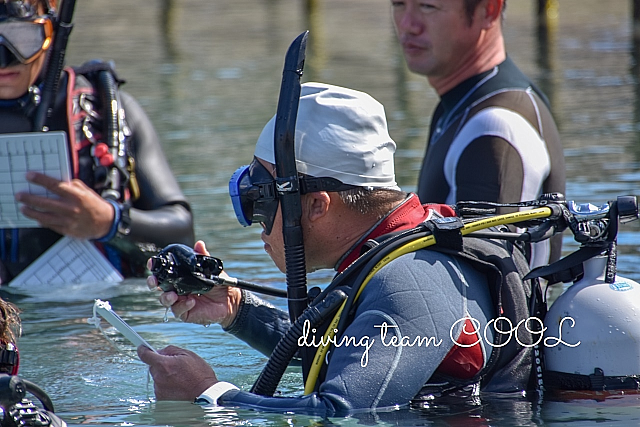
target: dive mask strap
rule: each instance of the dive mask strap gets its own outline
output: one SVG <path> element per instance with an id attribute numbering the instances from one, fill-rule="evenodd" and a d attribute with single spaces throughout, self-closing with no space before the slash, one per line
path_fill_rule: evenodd
<path id="1" fill-rule="evenodd" d="M 312 177 L 304 176 L 299 179 L 300 185 L 300 190 L 301 194 L 306 194 L 319 191 L 336 192 L 357 188 L 357 186 L 342 183 L 342 182 L 334 178 L 328 177 Z"/>

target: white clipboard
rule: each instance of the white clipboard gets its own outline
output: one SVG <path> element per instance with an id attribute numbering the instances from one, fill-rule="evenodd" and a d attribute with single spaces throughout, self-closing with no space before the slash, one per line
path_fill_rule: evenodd
<path id="1" fill-rule="evenodd" d="M 69 149 L 65 132 L 33 132 L 31 133 L 8 134 L 0 135 L 0 228 L 35 228 L 40 227 L 36 221 L 26 217 L 19 211 L 19 204 L 15 199 L 15 194 L 19 192 L 28 192 L 32 194 L 50 197 L 57 197 L 41 186 L 33 185 L 27 181 L 25 176 L 27 171 L 39 172 L 62 181 L 70 181 L 72 175 L 71 171 Z"/>

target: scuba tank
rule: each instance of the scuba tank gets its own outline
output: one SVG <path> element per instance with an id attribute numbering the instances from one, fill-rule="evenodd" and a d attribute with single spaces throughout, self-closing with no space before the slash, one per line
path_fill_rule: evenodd
<path id="1" fill-rule="evenodd" d="M 621 384 L 619 380 L 614 382 L 619 384 L 606 384 L 607 377 L 623 377 L 640 374 L 640 323 L 640 284 L 632 280 L 616 275 L 614 283 L 608 283 L 605 277 L 608 256 L 597 256 L 584 262 L 584 274 L 582 278 L 571 285 L 549 308 L 544 324 L 546 328 L 544 353 L 547 372 L 549 378 L 544 381 L 549 385 L 556 383 L 563 389 L 573 389 L 581 381 L 586 382 L 589 377 L 589 389 L 605 387 L 609 389 Z M 598 380 L 606 382 L 597 386 Z M 585 389 L 582 384 L 579 389 Z"/>
<path id="2" fill-rule="evenodd" d="M 623 196 L 600 207 L 589 204 L 581 205 L 569 204 L 565 218 L 569 218 L 568 225 L 582 248 L 557 263 L 562 268 L 555 267 L 556 277 L 564 277 L 563 283 L 574 282 L 550 306 L 544 320 L 545 331 L 543 345 L 545 370 L 544 375 L 545 388 L 553 390 L 588 390 L 597 391 L 627 389 L 640 390 L 640 324 L 638 317 L 640 313 L 640 284 L 616 274 L 616 241 L 618 222 L 625 223 L 639 218 L 636 197 Z M 553 264 L 546 267 L 547 271 L 555 268 Z"/>

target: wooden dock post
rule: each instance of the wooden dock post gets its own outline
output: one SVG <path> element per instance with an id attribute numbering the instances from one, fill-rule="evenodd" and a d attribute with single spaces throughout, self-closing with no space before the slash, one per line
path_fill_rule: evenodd
<path id="1" fill-rule="evenodd" d="M 305 0 L 303 4 L 304 24 L 309 33 L 307 41 L 307 49 L 304 73 L 307 81 L 322 80 L 323 76 L 319 75 L 321 70 L 326 66 L 327 58 L 324 29 L 327 25 L 323 20 L 324 16 L 323 7 L 321 0 Z"/>
<path id="2" fill-rule="evenodd" d="M 640 0 L 632 0 L 632 48 L 633 46 L 632 53 L 633 60 L 632 71 L 633 77 L 637 80 L 640 75 Z"/>
<path id="3" fill-rule="evenodd" d="M 634 38 L 636 39 L 640 38 L 640 0 L 632 0 L 633 10 L 632 14 L 633 18 L 633 26 L 634 32 L 633 30 Z"/>
<path id="4" fill-rule="evenodd" d="M 538 5 L 537 10 L 537 24 L 536 28 L 537 42 L 537 51 L 536 60 L 537 64 L 540 69 L 540 74 L 538 84 L 548 97 L 552 107 L 555 103 L 555 94 L 556 90 L 555 71 L 556 41 L 558 18 L 558 0 L 537 0 Z"/>
<path id="5" fill-rule="evenodd" d="M 539 26 L 545 26 L 554 25 L 557 20 L 558 14 L 558 0 L 537 0 L 538 5 L 537 10 L 537 17 Z M 640 0 L 635 0 L 636 2 L 640 4 Z"/>

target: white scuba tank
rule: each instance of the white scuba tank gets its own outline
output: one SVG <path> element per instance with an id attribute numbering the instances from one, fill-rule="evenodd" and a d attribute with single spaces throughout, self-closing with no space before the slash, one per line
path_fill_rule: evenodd
<path id="1" fill-rule="evenodd" d="M 605 376 L 617 376 L 640 375 L 640 284 L 632 280 L 617 275 L 614 284 L 605 283 L 604 276 L 607 260 L 607 256 L 600 256 L 584 261 L 584 277 L 572 285 L 552 304 L 545 318 L 544 349 L 546 370 L 565 373 L 587 375 L 593 374 L 596 368 L 601 368 Z"/>

